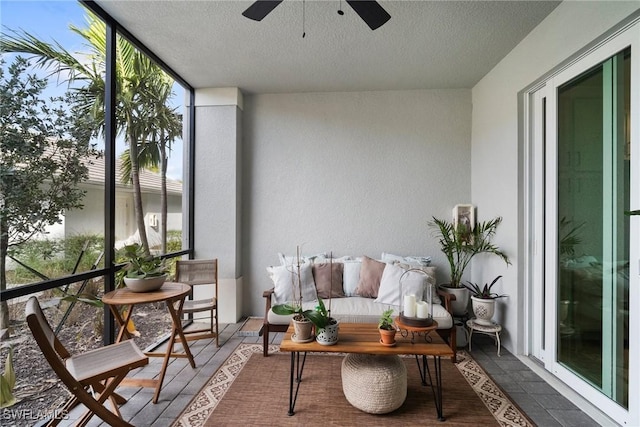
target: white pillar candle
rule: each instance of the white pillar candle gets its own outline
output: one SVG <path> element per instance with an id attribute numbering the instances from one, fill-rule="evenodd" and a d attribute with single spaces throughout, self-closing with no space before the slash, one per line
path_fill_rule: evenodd
<path id="1" fill-rule="evenodd" d="M 415 295 L 411 294 L 413 295 L 406 295 L 404 298 L 404 316 L 409 317 L 415 317 L 416 313 L 416 299 Z"/>
<path id="2" fill-rule="evenodd" d="M 417 304 L 417 317 L 423 319 L 425 319 L 429 317 L 429 308 L 428 304 L 424 301 L 418 301 Z"/>

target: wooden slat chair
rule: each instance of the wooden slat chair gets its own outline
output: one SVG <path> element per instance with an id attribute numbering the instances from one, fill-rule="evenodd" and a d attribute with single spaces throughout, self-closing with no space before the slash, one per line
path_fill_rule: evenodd
<path id="1" fill-rule="evenodd" d="M 83 403 L 87 410 L 77 422 L 76 426 L 85 426 L 95 414 L 111 426 L 132 426 L 121 417 L 118 405 L 125 403 L 126 399 L 115 393 L 115 389 L 130 371 L 148 364 L 148 359 L 131 339 L 76 355 L 71 355 L 56 336 L 46 319 L 36 297 L 32 296 L 28 300 L 25 311 L 28 325 L 37 343 L 53 370 L 73 395 L 61 409 L 62 413 L 68 412 L 78 403 Z M 57 425 L 61 420 L 53 418 L 47 425 Z M 107 398 L 110 402 L 112 410 L 107 409 L 104 405 Z"/>
<path id="2" fill-rule="evenodd" d="M 210 312 L 210 327 L 183 331 L 187 341 L 210 338 L 216 338 L 216 346 L 219 346 L 218 309 L 217 311 L 218 289 L 218 278 L 217 259 L 199 259 L 197 260 L 176 260 L 176 268 L 175 281 L 181 283 L 188 284 L 193 288 L 197 286 L 208 285 L 214 285 L 213 296 L 204 299 L 192 300 L 186 300 L 182 310 L 183 313 L 191 313 Z"/>

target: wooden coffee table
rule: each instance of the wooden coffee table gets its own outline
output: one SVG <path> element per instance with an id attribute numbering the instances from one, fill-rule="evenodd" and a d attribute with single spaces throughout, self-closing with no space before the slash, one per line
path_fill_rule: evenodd
<path id="1" fill-rule="evenodd" d="M 339 340 L 337 344 L 329 346 L 321 345 L 314 341 L 309 343 L 298 343 L 291 340 L 294 325 L 290 325 L 280 345 L 280 352 L 291 352 L 289 407 L 288 415 L 293 416 L 307 353 L 320 352 L 343 353 L 357 353 L 383 355 L 415 355 L 422 383 L 431 387 L 437 412 L 438 420 L 444 421 L 442 401 L 441 357 L 453 358 L 453 351 L 436 332 L 430 334 L 431 341 L 419 340 L 412 343 L 410 337 L 402 337 L 400 333 L 396 335 L 396 346 L 390 347 L 381 345 L 379 332 L 376 324 L 362 323 L 341 323 L 339 327 Z M 433 357 L 434 378 L 432 379 L 427 356 Z M 294 379 L 297 383 L 294 393 Z M 301 361 L 301 352 L 303 356 Z"/>

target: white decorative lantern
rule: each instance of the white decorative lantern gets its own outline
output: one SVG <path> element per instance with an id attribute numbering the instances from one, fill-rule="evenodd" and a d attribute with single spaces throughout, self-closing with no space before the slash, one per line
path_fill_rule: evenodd
<path id="1" fill-rule="evenodd" d="M 428 274 L 424 271 L 417 268 L 412 268 L 405 271 L 401 276 L 399 280 L 400 296 L 400 320 L 404 325 L 416 327 L 428 327 L 432 325 L 433 321 L 433 287 L 429 284 L 425 280 L 421 281 L 421 289 L 416 287 L 415 283 L 411 283 L 405 279 L 413 272 L 422 274 L 428 278 Z M 421 299 L 416 297 L 416 293 L 420 294 Z"/>

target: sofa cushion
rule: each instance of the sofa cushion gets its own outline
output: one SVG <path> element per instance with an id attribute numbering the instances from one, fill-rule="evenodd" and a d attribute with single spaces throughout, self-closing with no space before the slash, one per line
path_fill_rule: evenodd
<path id="1" fill-rule="evenodd" d="M 431 256 L 402 256 L 383 252 L 381 257 L 381 261 L 388 263 L 400 263 L 407 264 L 413 266 L 429 266 L 431 262 Z"/>
<path id="2" fill-rule="evenodd" d="M 351 297 L 347 298 L 339 298 L 331 301 L 331 316 L 344 323 L 366 323 L 377 324 L 384 310 L 390 308 L 389 305 L 376 303 L 372 298 L 356 297 Z M 449 312 L 442 306 L 438 304 L 433 304 L 433 317 L 438 323 L 438 329 L 447 329 L 451 328 L 453 324 L 453 320 Z M 286 316 L 276 315 L 271 309 L 267 315 L 268 324 L 285 325 L 290 323 L 292 316 L 290 315 Z M 314 309 L 317 303 L 314 301 L 302 303 L 305 309 Z M 325 301 L 328 309 L 330 305 Z M 393 316 L 397 316 L 397 311 Z"/>
<path id="3" fill-rule="evenodd" d="M 345 296 L 343 289 L 343 264 L 338 262 L 333 263 L 324 263 L 320 264 L 314 263 L 312 267 L 313 275 L 318 297 L 323 299 L 332 298 L 339 298 Z"/>
<path id="4" fill-rule="evenodd" d="M 378 303 L 400 306 L 401 302 L 400 297 L 401 292 L 407 295 L 415 295 L 416 300 L 423 300 L 423 291 L 427 283 L 427 277 L 423 273 L 416 271 L 412 271 L 406 270 L 397 265 L 391 264 L 386 264 L 382 276 L 378 296 L 374 301 Z M 402 290 L 401 287 L 401 278 L 402 280 Z"/>
<path id="5" fill-rule="evenodd" d="M 361 260 L 346 260 L 343 264 L 343 290 L 346 297 L 356 296 L 356 290 L 359 282 L 361 266 Z"/>
<path id="6" fill-rule="evenodd" d="M 294 265 L 298 263 L 298 255 L 287 255 L 283 253 L 277 253 L 280 263 L 280 265 L 285 266 L 289 266 Z M 317 259 L 325 259 L 328 255 L 325 253 L 317 253 L 319 254 L 307 255 L 300 255 L 300 263 L 313 263 Z"/>
<path id="7" fill-rule="evenodd" d="M 380 287 L 380 282 L 386 264 L 382 262 L 374 260 L 368 257 L 364 256 L 362 262 L 359 281 L 356 291 L 357 296 L 376 298 Z"/>
<path id="8" fill-rule="evenodd" d="M 274 292 L 273 303 L 278 304 L 296 301 L 300 299 L 299 291 L 297 286 L 298 282 L 298 270 L 297 266 L 277 266 L 267 267 L 267 271 L 274 285 Z M 300 266 L 300 282 L 303 301 L 312 301 L 317 299 L 315 284 L 313 276 L 311 263 L 305 263 Z"/>

